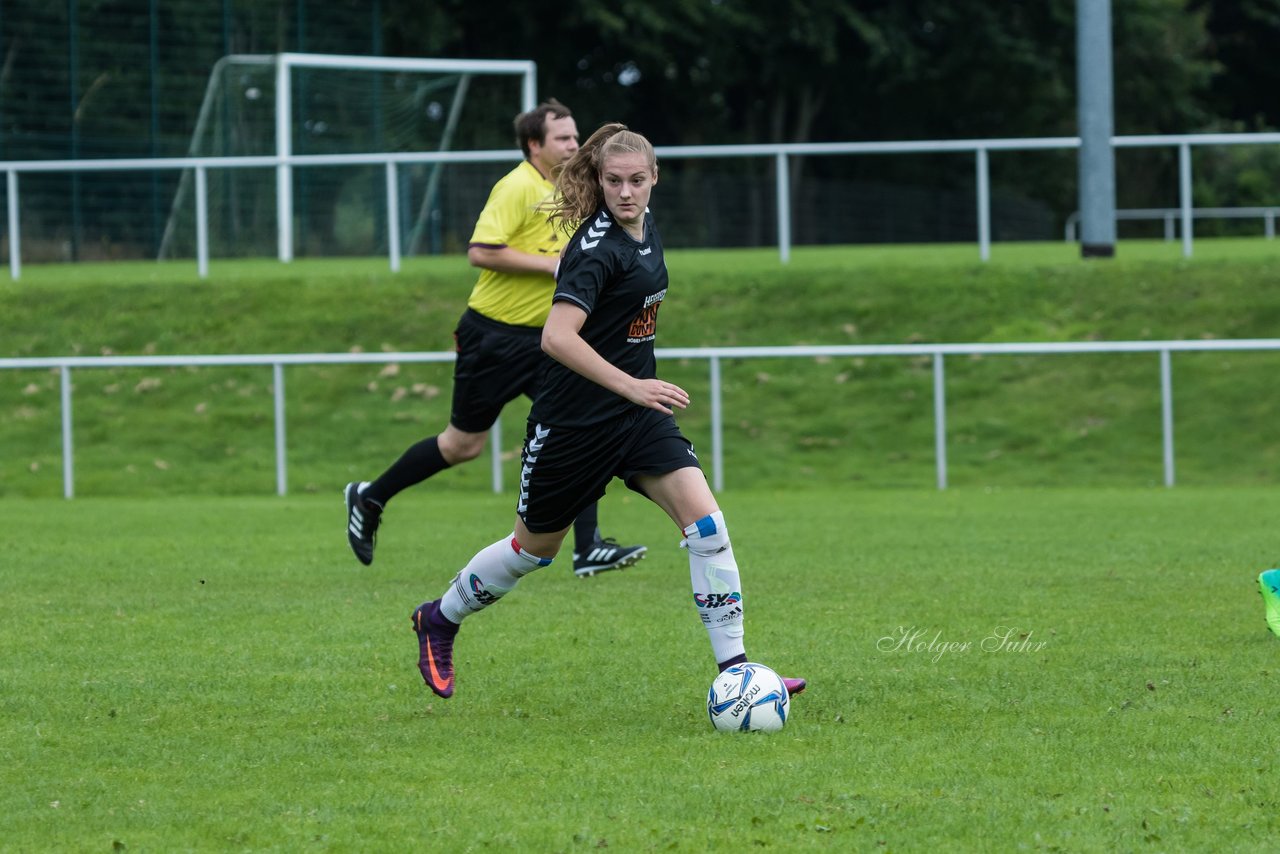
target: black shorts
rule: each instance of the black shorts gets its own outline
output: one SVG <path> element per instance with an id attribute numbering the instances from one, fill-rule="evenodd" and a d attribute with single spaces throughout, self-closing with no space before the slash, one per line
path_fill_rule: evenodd
<path id="1" fill-rule="evenodd" d="M 688 467 L 701 467 L 691 444 L 680 431 L 673 417 L 651 409 L 635 408 L 614 419 L 586 428 L 547 428 L 530 421 L 523 451 L 518 515 L 532 533 L 547 533 L 567 529 L 583 509 L 601 498 L 612 478 L 619 477 L 631 489 L 643 493 L 633 480 L 641 474 L 661 474 Z"/>
<path id="2" fill-rule="evenodd" d="M 450 423 L 459 430 L 472 433 L 487 432 L 496 421 L 505 405 L 522 394 L 533 399 L 543 379 L 550 358 L 541 349 L 541 328 L 516 326 L 495 321 L 468 308 L 462 316 L 454 333 L 457 355 L 454 372 Z"/>

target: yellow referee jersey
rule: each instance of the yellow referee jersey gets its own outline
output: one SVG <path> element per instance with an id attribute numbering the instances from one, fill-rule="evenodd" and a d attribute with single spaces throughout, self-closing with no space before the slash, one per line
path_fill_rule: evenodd
<path id="1" fill-rule="evenodd" d="M 490 247 L 508 246 L 530 254 L 557 256 L 567 236 L 548 220 L 546 212 L 537 208 L 554 193 L 554 187 L 529 161 L 525 160 L 495 184 L 476 224 L 469 244 Z M 468 307 L 494 320 L 513 325 L 540 327 L 545 324 L 551 305 L 555 284 L 551 277 L 540 273 L 512 274 L 483 269 L 468 301 Z"/>

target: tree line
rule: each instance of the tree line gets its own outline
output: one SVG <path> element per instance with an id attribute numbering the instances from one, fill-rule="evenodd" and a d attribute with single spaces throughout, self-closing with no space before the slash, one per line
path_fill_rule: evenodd
<path id="1" fill-rule="evenodd" d="M 623 117 L 668 144 L 1070 135 L 1075 131 L 1075 0 L 998 0 L 989 3 L 946 0 L 785 0 L 767 4 L 734 0 L 656 0 L 566 4 L 557 15 L 530 14 L 522 5 L 451 0 L 427 5 L 389 0 L 388 48 L 407 55 L 528 57 L 538 62 L 541 87 L 593 115 Z M 1273 96 L 1280 81 L 1280 0 L 1112 0 L 1116 127 L 1121 134 L 1180 133 L 1201 130 L 1274 128 L 1280 120 L 1280 101 Z"/>
<path id="2" fill-rule="evenodd" d="M 462 0 L 432 3 L 424 14 L 406 0 L 390 0 L 388 43 L 394 52 L 447 56 L 526 56 L 538 62 L 540 89 L 569 102 L 590 127 L 597 121 L 620 119 L 663 144 L 692 144 L 1061 136 L 1076 135 L 1076 0 L 781 0 L 771 3 L 724 0 L 626 0 L 614 3 L 571 2 L 552 15 L 533 14 L 514 4 L 478 4 Z M 1270 130 L 1280 126 L 1280 63 L 1280 0 L 1112 0 L 1115 128 L 1119 134 Z M 1269 151 L 1216 152 L 1196 171 L 1200 204 L 1269 204 L 1280 164 Z M 1004 177 L 1046 200 L 1072 196 L 1074 172 L 1033 163 L 1008 166 Z M 1170 159 L 1135 165 L 1121 182 L 1121 204 L 1148 205 L 1156 185 L 1169 186 L 1177 164 Z M 864 159 L 847 166 L 853 177 L 910 171 L 912 163 Z M 950 174 L 955 186 L 972 184 L 971 166 L 957 163 Z"/>

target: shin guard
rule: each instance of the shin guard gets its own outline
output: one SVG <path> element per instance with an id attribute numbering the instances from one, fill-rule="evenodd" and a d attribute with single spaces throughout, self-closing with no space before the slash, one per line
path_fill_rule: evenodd
<path id="1" fill-rule="evenodd" d="M 722 513 L 717 511 L 684 528 L 682 545 L 688 550 L 694 604 L 708 632 L 717 662 L 744 655 L 742 594 L 739 574 Z"/>

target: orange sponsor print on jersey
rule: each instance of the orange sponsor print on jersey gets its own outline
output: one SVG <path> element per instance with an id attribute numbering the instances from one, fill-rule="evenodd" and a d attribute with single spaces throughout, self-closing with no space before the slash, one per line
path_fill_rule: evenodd
<path id="1" fill-rule="evenodd" d="M 656 317 L 660 302 L 644 309 L 632 322 L 629 328 L 627 339 L 629 343 L 638 343 L 654 339 L 656 335 Z"/>
<path id="2" fill-rule="evenodd" d="M 632 322 L 628 330 L 627 343 L 640 343 L 652 340 L 656 337 L 656 319 L 658 310 L 667 290 L 665 289 L 646 298 L 645 306 Z"/>

